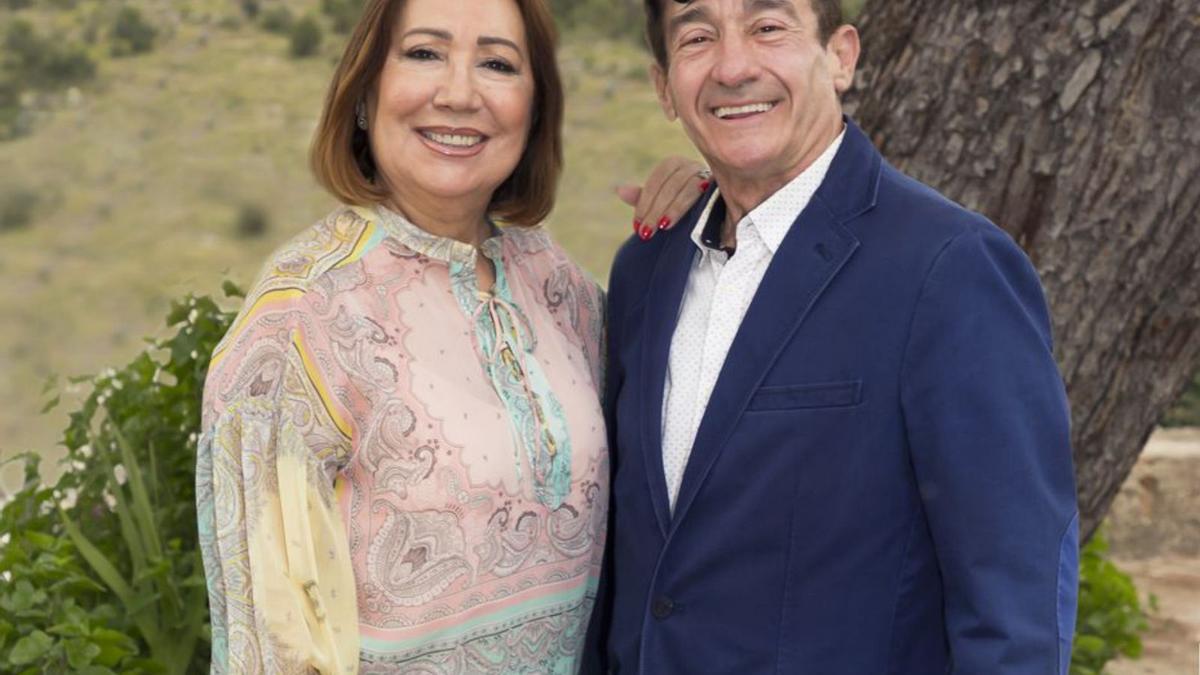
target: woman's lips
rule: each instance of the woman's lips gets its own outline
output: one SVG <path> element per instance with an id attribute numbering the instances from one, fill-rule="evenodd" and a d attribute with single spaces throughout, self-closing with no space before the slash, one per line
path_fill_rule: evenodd
<path id="1" fill-rule="evenodd" d="M 478 130 L 467 128 L 426 127 L 417 129 L 418 135 L 426 146 L 435 152 L 444 156 L 455 157 L 470 157 L 480 153 L 488 141 L 488 137 Z"/>

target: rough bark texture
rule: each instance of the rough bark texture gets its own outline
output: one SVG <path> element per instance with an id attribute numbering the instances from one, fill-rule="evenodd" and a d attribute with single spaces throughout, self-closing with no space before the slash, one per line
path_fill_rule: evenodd
<path id="1" fill-rule="evenodd" d="M 864 48 L 859 81 L 847 107 L 892 163 L 1001 225 L 1026 249 L 1041 274 L 1053 313 L 1057 357 L 1071 397 L 1074 451 L 1084 532 L 1089 535 L 1103 518 L 1153 428 L 1200 365 L 1200 11 L 1200 0 L 1012 0 L 1004 3 L 979 0 L 869 0 L 859 21 Z"/>

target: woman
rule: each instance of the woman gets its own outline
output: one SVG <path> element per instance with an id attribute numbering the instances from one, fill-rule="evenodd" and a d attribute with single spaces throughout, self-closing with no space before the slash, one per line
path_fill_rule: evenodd
<path id="1" fill-rule="evenodd" d="M 285 246 L 270 260 L 232 328 L 214 353 L 206 386 L 197 482 L 200 533 L 210 594 L 214 672 L 570 673 L 577 670 L 604 544 L 608 471 L 601 404 L 602 291 L 536 225 L 550 211 L 561 162 L 562 93 L 554 60 L 554 27 L 543 0 L 370 0 L 335 73 L 313 148 L 313 170 L 327 189 L 347 204 Z"/>

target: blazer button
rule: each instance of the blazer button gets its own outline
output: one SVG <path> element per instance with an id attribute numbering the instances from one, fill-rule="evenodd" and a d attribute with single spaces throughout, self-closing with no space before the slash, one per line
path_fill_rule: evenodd
<path id="1" fill-rule="evenodd" d="M 672 613 L 674 609 L 674 604 L 672 600 L 665 596 L 660 596 L 654 600 L 652 607 L 652 615 L 659 620 L 663 620 L 669 617 Z"/>

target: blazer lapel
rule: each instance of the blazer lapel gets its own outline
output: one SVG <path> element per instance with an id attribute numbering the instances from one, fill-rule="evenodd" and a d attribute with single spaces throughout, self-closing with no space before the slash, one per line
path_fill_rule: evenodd
<path id="1" fill-rule="evenodd" d="M 671 530 L 682 521 L 753 394 L 820 297 L 858 248 L 859 242 L 842 224 L 874 207 L 879 187 L 882 159 L 864 133 L 846 116 L 846 136 L 821 186 L 795 222 L 777 250 L 734 339 L 699 426 L 678 495 Z M 660 442 L 662 377 L 658 378 L 657 408 L 644 417 L 654 418 L 660 487 L 665 485 L 662 475 Z M 671 330 L 666 331 L 662 360 L 654 362 L 656 371 L 664 371 Z M 669 325 L 673 329 L 679 298 L 674 296 Z"/>
<path id="2" fill-rule="evenodd" d="M 832 213 L 815 198 L 794 223 L 773 257 L 731 346 L 702 418 L 684 474 L 675 510 L 674 524 L 682 520 L 752 395 L 820 296 L 858 247 L 858 240 L 837 224 Z"/>
<path id="3" fill-rule="evenodd" d="M 695 248 L 688 236 L 696 219 L 692 217 L 681 222 L 669 232 L 659 233 L 658 237 L 666 237 L 665 248 L 661 255 L 651 278 L 643 311 L 646 330 L 642 345 L 640 380 L 641 396 L 639 400 L 644 407 L 639 411 L 641 443 L 644 453 L 643 458 L 656 518 L 665 539 L 671 518 L 662 456 L 663 396 L 670 349 L 682 298 L 695 255 Z M 700 203 L 706 203 L 711 193 L 705 194 Z"/>

